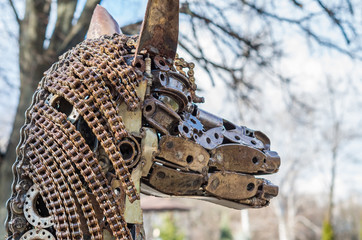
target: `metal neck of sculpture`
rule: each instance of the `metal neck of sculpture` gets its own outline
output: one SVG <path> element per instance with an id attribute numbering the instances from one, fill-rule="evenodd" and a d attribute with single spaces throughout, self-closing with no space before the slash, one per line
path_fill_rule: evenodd
<path id="1" fill-rule="evenodd" d="M 47 71 L 34 95 L 32 104 L 26 113 L 26 121 L 21 133 L 22 137 L 17 150 L 18 157 L 14 165 L 13 193 L 8 202 L 8 218 L 6 224 L 10 239 L 146 239 L 142 230 L 143 219 L 140 204 L 140 193 L 162 197 L 174 196 L 201 199 L 237 209 L 267 206 L 272 198 L 278 194 L 278 188 L 265 179 L 253 176 L 278 172 L 280 159 L 276 152 L 271 151 L 269 138 L 261 132 L 237 125 L 201 109 L 196 104 L 204 101 L 196 93 L 193 63 L 189 63 L 176 55 L 178 32 L 178 1 L 149 0 L 140 36 L 129 37 L 121 34 L 115 21 L 100 5 L 95 9 L 86 40 L 66 53 Z"/>

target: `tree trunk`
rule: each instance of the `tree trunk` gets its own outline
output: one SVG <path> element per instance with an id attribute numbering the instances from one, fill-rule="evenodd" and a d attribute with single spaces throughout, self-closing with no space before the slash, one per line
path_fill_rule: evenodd
<path id="1" fill-rule="evenodd" d="M 50 10 L 50 1 L 32 0 L 27 0 L 26 10 L 24 18 L 20 23 L 19 42 L 19 55 L 20 77 L 20 97 L 11 135 L 10 138 L 8 147 L 2 163 L 0 167 L 0 207 L 0 221 L 3 223 L 6 216 L 5 204 L 11 193 L 11 182 L 13 181 L 12 170 L 12 166 L 16 159 L 16 147 L 20 139 L 20 128 L 24 123 L 25 117 L 24 113 L 31 103 L 31 99 L 44 70 L 50 66 L 47 64 L 45 65 L 42 57 L 44 52 L 43 45 L 48 18 Z M 4 236 L 3 229 L 2 227 L 0 231 L 0 236 Z"/>

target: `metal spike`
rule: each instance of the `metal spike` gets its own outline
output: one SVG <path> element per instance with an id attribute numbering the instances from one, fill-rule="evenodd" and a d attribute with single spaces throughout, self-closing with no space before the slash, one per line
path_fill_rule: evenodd
<path id="1" fill-rule="evenodd" d="M 171 61 L 174 59 L 176 52 L 178 41 L 179 17 L 179 0 L 149 0 L 146 11 L 136 51 L 136 56 L 141 50 L 145 49 L 151 54 L 157 54 L 162 56 Z"/>
<path id="2" fill-rule="evenodd" d="M 115 33 L 121 33 L 120 28 L 117 23 L 114 19 L 108 12 L 106 9 L 99 5 L 97 5 L 93 13 L 90 24 L 87 34 L 87 39 L 92 39 L 97 38 L 103 35 L 111 35 Z"/>

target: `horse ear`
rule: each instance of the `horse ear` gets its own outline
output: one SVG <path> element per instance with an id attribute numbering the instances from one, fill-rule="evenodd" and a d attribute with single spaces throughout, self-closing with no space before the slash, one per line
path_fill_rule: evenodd
<path id="1" fill-rule="evenodd" d="M 108 13 L 106 9 L 99 5 L 97 5 L 93 13 L 89 27 L 87 34 L 87 39 L 92 39 L 97 38 L 103 35 L 111 35 L 115 33 L 120 33 L 120 28 L 119 26 L 112 16 Z"/>
<path id="2" fill-rule="evenodd" d="M 147 6 L 136 51 L 136 56 L 141 50 L 145 49 L 152 54 L 158 54 L 172 61 L 175 57 L 178 41 L 179 17 L 179 0 L 149 0 Z"/>

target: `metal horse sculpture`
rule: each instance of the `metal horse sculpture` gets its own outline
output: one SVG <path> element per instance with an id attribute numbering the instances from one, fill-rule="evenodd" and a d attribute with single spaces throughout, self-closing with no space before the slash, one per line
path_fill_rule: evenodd
<path id="1" fill-rule="evenodd" d="M 178 1 L 164 0 L 149 0 L 140 36 L 129 37 L 120 33 L 118 25 L 100 5 L 95 9 L 86 40 L 67 52 L 45 73 L 33 98 L 31 106 L 26 113 L 26 122 L 21 131 L 21 140 L 16 152 L 18 156 L 13 168 L 14 176 L 12 195 L 7 203 L 8 217 L 6 224 L 9 239 L 145 239 L 142 224 L 142 212 L 139 201 L 141 193 L 157 196 L 177 196 L 197 198 L 237 209 L 267 206 L 271 198 L 277 196 L 278 188 L 266 180 L 252 175 L 276 173 L 281 162 L 276 152 L 270 151 L 270 141 L 263 133 L 240 126 L 200 109 L 196 104 L 204 100 L 195 94 L 196 86 L 193 72 L 194 64 L 188 63 L 176 55 L 178 32 Z"/>

